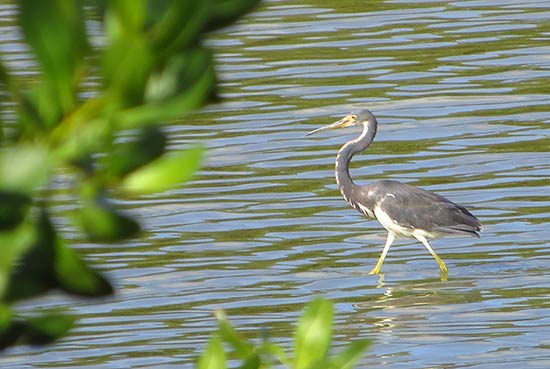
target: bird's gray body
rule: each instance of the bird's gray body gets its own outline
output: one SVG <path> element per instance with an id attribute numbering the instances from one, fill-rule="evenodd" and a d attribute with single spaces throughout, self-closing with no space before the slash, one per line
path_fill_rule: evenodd
<path id="1" fill-rule="evenodd" d="M 369 110 L 362 110 L 351 114 L 332 124 L 315 130 L 308 134 L 324 130 L 357 125 L 363 125 L 363 131 L 357 138 L 348 142 L 341 147 L 337 155 L 335 169 L 335 176 L 340 191 L 345 200 L 354 208 L 368 217 L 377 219 L 388 232 L 388 237 L 381 255 L 376 266 L 371 273 L 378 275 L 385 257 L 396 236 L 415 238 L 423 244 L 437 261 L 443 274 L 447 274 L 447 268 L 445 264 L 430 246 L 428 240 L 451 234 L 467 235 L 479 237 L 478 233 L 482 228 L 481 222 L 465 208 L 435 193 L 399 182 L 390 180 L 378 180 L 362 187 L 354 183 L 349 172 L 349 165 L 354 155 L 367 149 L 374 139 L 377 129 L 377 120 Z"/>
<path id="2" fill-rule="evenodd" d="M 398 236 L 411 237 L 414 231 L 420 230 L 425 232 L 427 238 L 439 238 L 446 234 L 462 234 L 479 237 L 480 223 L 467 209 L 435 193 L 399 182 L 390 180 L 379 180 L 364 186 L 352 186 L 349 198 L 349 204 L 364 215 L 373 218 L 378 218 L 377 214 L 386 213 L 396 226 L 387 230 L 394 232 Z M 387 224 L 382 223 L 383 227 L 387 228 Z"/>

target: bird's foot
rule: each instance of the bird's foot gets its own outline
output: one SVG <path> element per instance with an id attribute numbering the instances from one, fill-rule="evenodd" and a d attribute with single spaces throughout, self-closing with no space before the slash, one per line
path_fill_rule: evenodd
<path id="1" fill-rule="evenodd" d="M 448 270 L 445 266 L 445 268 L 441 268 L 440 276 L 440 280 L 443 282 L 447 282 L 448 278 Z"/>

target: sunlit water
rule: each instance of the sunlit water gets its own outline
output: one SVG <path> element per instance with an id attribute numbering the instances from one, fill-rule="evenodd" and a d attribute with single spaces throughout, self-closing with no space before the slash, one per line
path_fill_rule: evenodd
<path id="1" fill-rule="evenodd" d="M 70 310 L 82 317 L 72 334 L 52 347 L 11 349 L 0 358 L 2 368 L 105 368 L 192 367 L 215 325 L 212 311 L 224 307 L 235 325 L 252 339 L 267 327 L 272 338 L 290 348 L 293 326 L 305 303 L 318 294 L 336 301 L 336 347 L 359 337 L 374 339 L 374 345 L 361 361 L 359 367 L 418 368 L 455 368 L 550 367 L 550 117 L 550 5 L 545 1 L 341 1 L 336 2 L 271 0 L 237 25 L 211 37 L 210 43 L 217 53 L 224 103 L 209 108 L 168 129 L 176 149 L 201 140 L 208 148 L 208 159 L 200 174 L 189 184 L 158 197 L 125 202 L 125 207 L 142 218 L 148 232 L 128 245 L 78 245 L 119 285 L 116 297 L 100 301 L 69 300 Z M 449 238 L 432 242 L 449 267 L 449 281 L 441 282 L 437 264 L 420 243 L 402 239 L 392 247 L 380 277 L 368 275 L 382 248 L 386 234 L 376 221 L 367 221 L 347 206 L 336 189 L 332 170 L 337 147 L 358 133 L 355 129 L 304 137 L 307 131 L 328 123 L 358 107 L 371 109 L 381 122 L 376 140 L 366 153 L 354 158 L 352 174 L 359 184 L 381 178 L 398 180 L 433 190 L 470 208 L 485 225 L 481 239 Z M 2 46 L 16 62 L 20 51 L 16 40 L 4 40 Z M 33 306 L 66 306 L 67 298 L 55 295 Z M 10 23 L 11 12 L 5 11 L 3 23 Z M 60 195 L 59 208 L 67 206 Z"/>

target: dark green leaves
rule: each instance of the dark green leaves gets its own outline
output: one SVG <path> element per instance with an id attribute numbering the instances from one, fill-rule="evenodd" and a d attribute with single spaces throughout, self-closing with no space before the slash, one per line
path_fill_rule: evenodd
<path id="1" fill-rule="evenodd" d="M 108 295 L 113 292 L 112 287 L 108 281 L 96 271 L 86 264 L 73 249 L 69 248 L 65 243 L 58 239 L 56 244 L 54 265 L 54 274 L 58 284 L 57 286 L 66 292 L 80 296 L 97 297 Z"/>
<path id="2" fill-rule="evenodd" d="M 0 231 L 0 307 L 5 296 L 7 288 L 15 288 L 14 286 L 10 287 L 10 283 L 14 284 L 10 277 L 20 258 L 30 249 L 37 239 L 36 230 L 34 226 L 26 223 L 24 223 L 13 229 Z"/>
<path id="3" fill-rule="evenodd" d="M 73 82 L 73 78 L 80 61 L 88 49 L 83 14 L 83 10 L 79 1 L 52 0 L 47 2 L 36 0 L 21 0 L 20 22 L 26 39 L 41 65 L 45 76 L 58 87 L 70 90 L 69 82 Z"/>
<path id="4" fill-rule="evenodd" d="M 101 296 L 112 293 L 112 287 L 99 273 L 87 266 L 74 250 L 70 249 L 55 231 L 47 213 L 43 211 L 36 224 L 32 244 L 28 246 L 28 250 L 18 263 L 9 279 L 14 283 L 10 283 L 5 295 L 1 297 L 3 301 L 13 301 L 26 298 L 55 289 L 60 289 L 69 293 L 84 296 Z"/>
<path id="5" fill-rule="evenodd" d="M 74 324 L 75 318 L 66 315 L 55 313 L 47 313 L 36 317 L 24 319 L 24 318 L 5 319 L 8 324 L 0 329 L 0 349 L 3 349 L 18 342 L 27 343 L 33 345 L 47 344 L 65 335 Z"/>
<path id="6" fill-rule="evenodd" d="M 207 51 L 200 49 L 189 50 L 185 55 L 178 55 L 165 65 L 152 73 L 145 87 L 144 104 L 136 107 L 123 110 L 114 116 L 114 120 L 119 128 L 123 129 L 140 127 L 144 125 L 154 124 L 160 120 L 168 119 L 179 114 L 187 113 L 197 108 L 214 95 L 215 85 L 216 80 L 213 65 L 212 55 Z"/>
<path id="7" fill-rule="evenodd" d="M 162 59 L 168 53 L 172 53 L 177 54 L 184 50 L 188 50 L 195 44 L 201 32 L 208 17 L 207 8 L 208 1 L 203 1 L 181 0 L 183 1 L 159 2 L 151 2 L 150 5 L 153 9 L 153 13 L 159 15 L 159 19 L 151 29 L 150 35 L 154 49 Z"/>
<path id="8" fill-rule="evenodd" d="M 140 105 L 143 101 L 143 97 L 147 80 L 153 68 L 154 60 L 153 52 L 143 35 L 130 32 L 111 32 L 117 36 L 112 38 L 110 46 L 105 50 L 103 57 L 103 80 L 110 103 L 114 107 L 111 109 L 118 109 L 131 106 Z M 122 21 L 120 18 L 108 13 L 106 20 L 107 27 L 121 28 L 124 25 L 116 23 Z"/>
<path id="9" fill-rule="evenodd" d="M 127 128 L 136 121 L 139 116 L 147 116 L 146 123 L 150 124 L 186 112 L 201 105 L 210 97 L 215 86 L 211 55 L 198 42 L 205 25 L 210 16 L 208 2 L 198 1 L 146 1 L 142 0 L 126 1 L 119 0 L 114 2 L 112 9 L 105 14 L 106 31 L 111 40 L 103 55 L 102 64 L 105 77 L 104 82 L 114 105 L 125 107 L 143 107 L 139 114 L 132 112 L 132 118 L 122 117 L 122 127 Z M 192 92 L 193 100 L 189 94 L 195 85 L 197 92 Z M 205 78 L 209 84 L 203 87 Z M 155 110 L 146 114 L 149 109 Z"/>
<path id="10" fill-rule="evenodd" d="M 207 2 L 209 5 L 209 19 L 206 25 L 206 29 L 211 30 L 223 27 L 235 21 L 243 14 L 251 10 L 254 6 L 258 4 L 258 0 L 213 0 Z"/>
<path id="11" fill-rule="evenodd" d="M 36 345 L 39 344 L 43 344 L 51 342 L 65 335 L 69 329 L 74 325 L 75 318 L 64 315 L 51 313 L 53 314 L 48 314 L 37 317 L 27 319 L 26 322 L 22 323 L 21 332 L 23 337 L 28 343 Z"/>
<path id="12" fill-rule="evenodd" d="M 0 189 L 0 231 L 12 229 L 19 225 L 25 217 L 31 202 L 31 198 L 18 192 L 2 191 Z"/>
<path id="13" fill-rule="evenodd" d="M 150 162 L 164 153 L 166 142 L 166 137 L 158 127 L 146 127 L 138 131 L 136 136 L 124 142 L 113 145 L 112 149 L 108 151 L 107 155 L 102 159 L 101 163 L 105 168 L 109 177 L 121 178 L 142 166 Z"/>
<path id="14" fill-rule="evenodd" d="M 204 1 L 184 0 L 114 0 L 106 2 L 51 0 L 17 0 L 14 12 L 33 62 L 33 73 L 12 71 L 0 53 L 0 102 L 4 110 L 0 118 L 0 348 L 17 342 L 46 343 L 66 333 L 73 320 L 57 313 L 30 318 L 20 317 L 12 311 L 12 304 L 21 299 L 38 297 L 54 289 L 80 296 L 102 296 L 113 292 L 110 283 L 69 247 L 53 217 L 67 218 L 67 214 L 49 209 L 59 188 L 74 199 L 74 218 L 83 238 L 93 242 L 118 242 L 134 236 L 141 230 L 139 224 L 131 215 L 123 213 L 113 195 L 152 194 L 169 189 L 189 179 L 199 166 L 203 155 L 202 146 L 194 146 L 183 152 L 167 153 L 168 139 L 158 126 L 166 121 L 188 113 L 210 101 L 215 96 L 216 78 L 212 53 L 203 46 L 205 31 L 237 18 L 257 0 Z M 213 339 L 209 349 L 213 356 L 222 359 L 201 363 L 202 368 L 217 367 L 225 360 L 220 342 Z M 245 368 L 256 368 L 260 358 L 253 353 L 246 361 Z M 88 39 L 88 33 L 94 37 L 93 48 Z M 1 121 L 5 117 L 16 117 L 7 123 Z M 232 335 L 227 327 L 224 331 L 227 339 Z"/>
<path id="15" fill-rule="evenodd" d="M 80 221 L 83 230 L 91 241 L 100 242 L 113 242 L 122 240 L 136 235 L 140 228 L 139 224 L 131 217 L 123 214 L 116 209 L 114 205 L 103 199 L 96 199 L 98 200 L 86 202 L 80 211 Z"/>
<path id="16" fill-rule="evenodd" d="M 65 113 L 73 109 L 76 103 L 77 71 L 88 48 L 82 5 L 77 1 L 53 0 L 49 1 L 33 0 L 21 0 L 20 23 L 26 40 L 31 47 L 42 69 L 44 84 L 39 87 L 36 101 L 46 123 L 51 126 Z"/>
<path id="17" fill-rule="evenodd" d="M 23 224 L 13 231 L 0 233 L 1 246 L 0 251 L 0 287 L 0 349 L 19 342 L 34 344 L 43 344 L 48 343 L 66 334 L 73 324 L 74 318 L 63 314 L 55 313 L 46 313 L 28 318 L 13 316 L 8 303 L 41 294 L 53 289 L 59 289 L 69 293 L 84 296 L 103 296 L 112 292 L 112 287 L 102 276 L 85 264 L 73 250 L 69 248 L 57 234 L 50 221 L 47 213 L 42 211 L 36 224 Z"/>
<path id="18" fill-rule="evenodd" d="M 82 206 L 77 217 L 78 222 L 91 241 L 110 242 L 119 241 L 136 235 L 140 228 L 139 224 L 129 216 L 124 214 L 116 208 L 104 194 L 101 189 L 97 188 L 94 183 L 83 183 L 81 194 Z"/>

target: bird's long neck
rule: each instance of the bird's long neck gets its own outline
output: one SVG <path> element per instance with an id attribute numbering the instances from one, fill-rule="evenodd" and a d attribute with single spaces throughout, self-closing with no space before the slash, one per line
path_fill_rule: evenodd
<path id="1" fill-rule="evenodd" d="M 349 164 L 354 155 L 363 151 L 366 150 L 373 140 L 377 129 L 377 122 L 375 120 L 364 123 L 362 133 L 355 139 L 342 146 L 338 152 L 336 159 L 335 170 L 335 176 L 339 189 L 346 201 L 349 201 L 349 195 L 355 185 L 349 173 Z"/>

